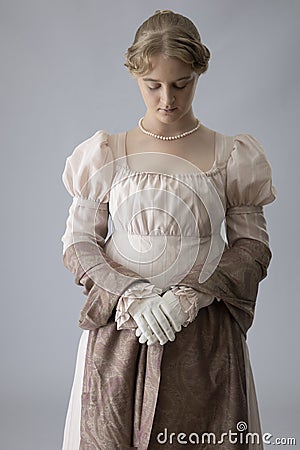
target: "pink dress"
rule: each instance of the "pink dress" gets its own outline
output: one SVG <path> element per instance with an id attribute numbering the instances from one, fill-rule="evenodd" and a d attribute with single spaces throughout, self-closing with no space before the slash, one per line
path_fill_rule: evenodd
<path id="1" fill-rule="evenodd" d="M 93 234 L 95 207 L 101 204 L 109 204 L 111 233 L 106 237 L 104 250 L 112 259 L 135 272 L 161 292 L 171 287 L 176 294 L 184 296 L 189 306 L 190 320 L 187 326 L 170 346 L 184 337 L 207 312 L 213 315 L 221 299 L 208 294 L 200 296 L 193 289 L 180 285 L 180 280 L 197 264 L 203 264 L 202 278 L 207 279 L 217 266 L 224 249 L 232 246 L 236 240 L 245 237 L 259 241 L 269 246 L 269 239 L 262 207 L 275 199 L 276 191 L 272 183 L 271 167 L 260 144 L 253 136 L 246 134 L 231 136 L 215 133 L 215 160 L 211 170 L 203 172 L 191 165 L 178 164 L 178 159 L 170 156 L 170 165 L 165 161 L 166 173 L 149 170 L 135 171 L 130 169 L 129 159 L 126 155 L 126 132 L 110 136 L 106 131 L 97 131 L 93 136 L 79 145 L 67 159 L 62 181 L 73 198 L 63 238 L 63 253 L 74 243 L 89 239 Z M 63 450 L 77 450 L 97 447 L 80 447 L 81 398 L 89 330 L 84 328 L 79 344 L 74 378 L 64 431 Z M 248 429 L 261 430 L 254 384 L 246 341 L 242 333 L 240 339 L 243 356 L 243 372 L 245 379 L 245 392 Z M 129 330 L 131 325 L 127 309 L 131 296 L 138 295 L 142 285 L 137 284 L 120 296 L 116 309 L 115 325 L 119 333 Z M 75 210 L 80 204 L 84 219 L 78 220 Z M 168 347 L 161 349 L 161 357 L 168 361 Z M 160 430 L 153 418 L 149 431 Z M 247 447 L 252 450 L 263 449 L 262 445 L 254 444 Z M 147 448 L 156 449 L 153 438 Z M 170 173 L 170 167 L 177 167 L 176 173 Z M 109 290 L 114 290 L 114 286 L 105 286 Z M 158 396 L 157 407 L 159 411 L 160 400 Z M 154 410 L 153 415 L 160 413 Z M 167 448 L 160 445 L 156 448 Z"/>

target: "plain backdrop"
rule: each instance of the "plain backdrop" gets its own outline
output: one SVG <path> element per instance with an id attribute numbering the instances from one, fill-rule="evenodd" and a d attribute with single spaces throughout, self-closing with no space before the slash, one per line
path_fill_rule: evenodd
<path id="1" fill-rule="evenodd" d="M 62 265 L 62 237 L 71 200 L 61 181 L 65 160 L 75 146 L 100 129 L 113 133 L 133 128 L 145 110 L 136 83 L 123 65 L 125 51 L 131 44 L 137 27 L 157 9 L 172 9 L 190 17 L 199 29 L 202 39 L 212 53 L 209 71 L 200 78 L 194 105 L 195 114 L 207 126 L 225 134 L 250 133 L 260 140 L 273 169 L 273 181 L 278 193 L 276 201 L 265 208 L 273 256 L 268 276 L 260 285 L 255 321 L 248 335 L 248 341 L 264 431 L 279 437 L 298 437 L 299 413 L 299 196 L 299 23 L 300 3 L 296 0 L 191 0 L 187 1 L 95 0 L 0 0 L 1 81 L 0 85 L 1 131 L 1 268 L 2 282 L 1 305 L 1 393 L 0 450 L 60 450 L 64 425 L 75 365 L 76 352 L 81 331 L 77 324 L 80 310 L 85 298 L 80 287 L 73 284 L 73 276 Z"/>

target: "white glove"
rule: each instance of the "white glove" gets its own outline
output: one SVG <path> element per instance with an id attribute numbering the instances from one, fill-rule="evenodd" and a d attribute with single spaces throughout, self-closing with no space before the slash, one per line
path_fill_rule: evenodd
<path id="1" fill-rule="evenodd" d="M 155 337 L 160 343 L 162 345 L 169 340 L 175 340 L 175 335 L 168 317 L 162 307 L 163 298 L 159 294 L 154 294 L 143 299 L 139 299 L 135 301 L 129 306 L 128 311 L 135 321 L 138 327 L 146 338 L 152 343 Z"/>
<path id="2" fill-rule="evenodd" d="M 169 340 L 172 341 L 176 338 L 174 332 L 178 332 L 182 330 L 182 325 L 187 321 L 188 315 L 182 308 L 178 297 L 174 295 L 172 291 L 168 290 L 163 296 L 159 296 L 160 298 L 159 303 L 155 302 L 155 306 L 163 313 L 164 317 L 163 325 L 165 325 L 165 317 L 168 322 L 167 330 L 169 334 L 165 332 L 164 339 L 159 338 L 149 323 L 151 329 L 150 331 L 148 327 L 145 332 L 137 322 L 138 327 L 136 331 L 136 336 L 139 337 L 139 343 L 146 343 L 151 345 L 158 341 L 163 345 Z M 170 324 L 171 328 L 172 333 L 170 333 Z M 158 322 L 161 328 L 162 324 Z"/>

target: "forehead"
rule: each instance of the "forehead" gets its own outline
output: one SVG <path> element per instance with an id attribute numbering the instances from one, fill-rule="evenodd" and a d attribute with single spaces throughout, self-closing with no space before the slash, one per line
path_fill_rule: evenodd
<path id="1" fill-rule="evenodd" d="M 177 80 L 184 77 L 190 77 L 194 71 L 190 64 L 188 64 L 179 59 L 175 57 L 171 57 L 161 54 L 159 55 L 155 55 L 150 58 L 151 67 L 150 71 L 143 76 L 143 78 L 150 78 L 154 80 L 161 81 L 168 81 Z"/>

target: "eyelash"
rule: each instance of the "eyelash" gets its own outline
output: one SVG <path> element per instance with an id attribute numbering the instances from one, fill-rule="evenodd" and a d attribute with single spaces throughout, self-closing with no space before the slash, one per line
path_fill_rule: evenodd
<path id="1" fill-rule="evenodd" d="M 156 87 L 148 87 L 149 90 L 155 90 L 160 88 L 160 86 Z M 175 88 L 180 90 L 185 88 L 187 85 L 185 85 L 181 87 L 175 86 L 174 86 Z"/>

